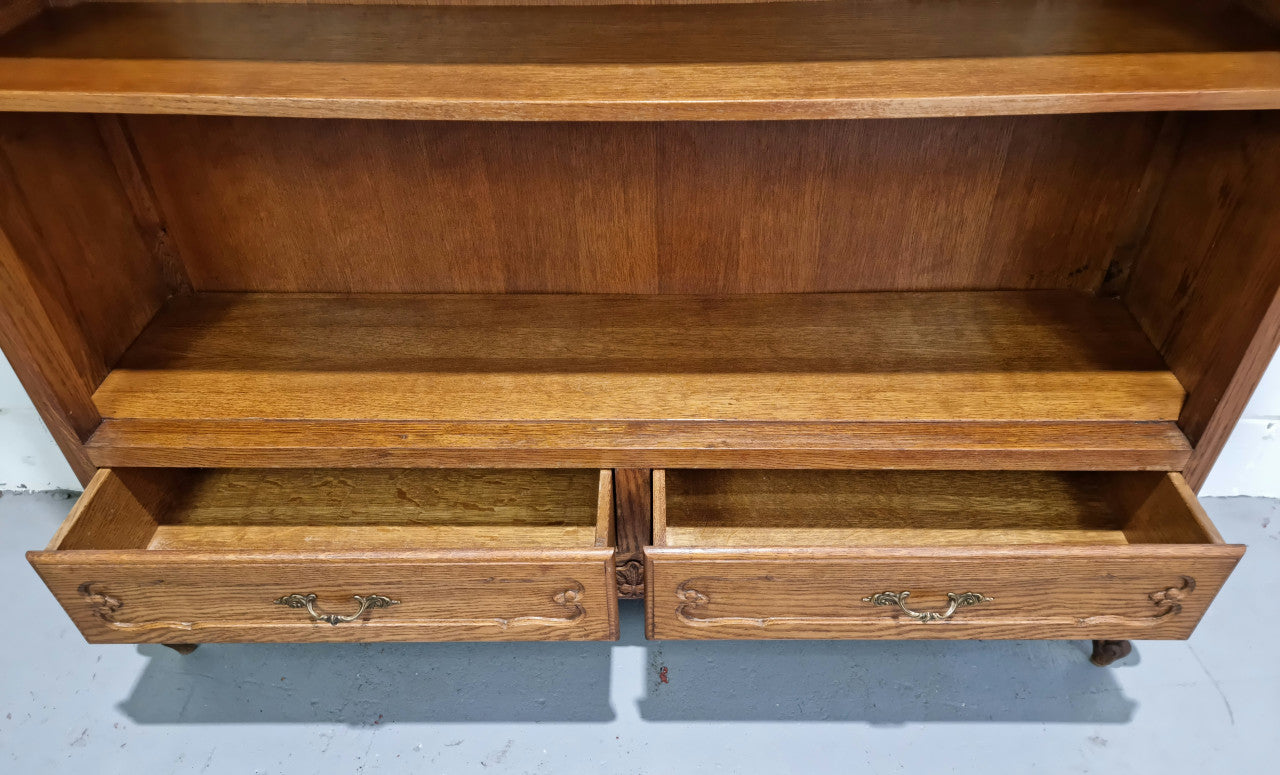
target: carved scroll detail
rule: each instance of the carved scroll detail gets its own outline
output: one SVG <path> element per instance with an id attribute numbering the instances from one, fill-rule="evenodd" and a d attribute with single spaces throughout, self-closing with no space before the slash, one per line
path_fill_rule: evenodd
<path id="1" fill-rule="evenodd" d="M 85 582 L 78 587 L 78 592 L 85 598 L 94 614 L 105 622 L 116 623 L 115 615 L 123 606 L 123 602 L 119 599 L 101 592 L 95 591 L 94 586 L 95 582 Z"/>
<path id="2" fill-rule="evenodd" d="M 1196 585 L 1195 579 L 1188 576 L 1181 576 L 1181 586 L 1167 588 L 1150 594 L 1149 598 L 1154 605 L 1164 609 L 1158 616 L 1174 615 L 1182 611 L 1182 599 L 1194 592 Z"/>
<path id="3" fill-rule="evenodd" d="M 1182 575 L 1178 586 L 1170 587 L 1150 593 L 1147 597 L 1155 609 L 1149 616 L 1136 617 L 1107 615 L 1088 617 L 1078 619 L 1079 625 L 1122 624 L 1142 626 L 1155 625 L 1167 618 L 1181 613 L 1183 609 L 1182 601 L 1195 591 L 1196 581 L 1193 577 Z"/>

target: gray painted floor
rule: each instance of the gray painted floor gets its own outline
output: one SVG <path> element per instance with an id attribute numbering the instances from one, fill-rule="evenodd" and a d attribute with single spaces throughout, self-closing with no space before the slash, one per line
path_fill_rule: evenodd
<path id="1" fill-rule="evenodd" d="M 43 546 L 72 503 L 65 495 L 5 495 L 0 497 L 0 579 L 9 634 L 0 645 L 0 771 L 11 773 L 316 773 L 320 772 L 709 773 L 1025 773 L 1275 773 L 1280 723 L 1280 612 L 1280 500 L 1209 499 L 1207 507 L 1228 541 L 1249 543 L 1249 553 L 1190 642 L 1139 643 L 1135 654 L 1108 670 L 1090 666 L 1085 642 L 858 643 L 838 642 L 646 643 L 640 606 L 624 606 L 621 642 L 610 644 L 438 644 L 315 646 L 206 646 L 187 658 L 158 646 L 86 646 L 21 556 L 24 550 Z"/>

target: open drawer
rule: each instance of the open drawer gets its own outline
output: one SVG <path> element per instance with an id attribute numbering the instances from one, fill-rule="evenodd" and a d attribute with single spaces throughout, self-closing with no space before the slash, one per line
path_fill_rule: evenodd
<path id="1" fill-rule="evenodd" d="M 29 560 L 90 643 L 124 643 L 500 640 L 586 640 L 618 637 L 611 528 L 612 480 L 608 470 L 279 470 L 120 469 L 99 471 L 46 551 L 29 552 Z"/>
<path id="2" fill-rule="evenodd" d="M 1022 472 L 670 470 L 654 473 L 654 546 L 647 551 L 648 635 L 654 638 L 886 638 L 1015 638 L 1172 639 L 1188 637 L 1242 555 L 1244 546 L 1224 544 L 1179 473 L 1050 473 Z"/>

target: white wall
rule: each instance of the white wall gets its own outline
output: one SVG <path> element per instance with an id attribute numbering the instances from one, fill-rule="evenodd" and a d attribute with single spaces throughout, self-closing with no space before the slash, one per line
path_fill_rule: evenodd
<path id="1" fill-rule="evenodd" d="M 1280 356 L 1272 363 L 1203 489 L 1202 495 L 1259 495 L 1280 498 Z M 79 483 L 52 440 L 7 362 L 0 358 L 0 490 L 29 489 L 79 489 Z"/>
<path id="2" fill-rule="evenodd" d="M 1273 359 L 1200 493 L 1205 496 L 1256 495 L 1280 498 L 1280 353 Z"/>
<path id="3" fill-rule="evenodd" d="M 80 489 L 80 484 L 41 420 L 7 361 L 0 357 L 0 490 L 15 490 L 27 488 L 34 490 L 65 489 Z"/>

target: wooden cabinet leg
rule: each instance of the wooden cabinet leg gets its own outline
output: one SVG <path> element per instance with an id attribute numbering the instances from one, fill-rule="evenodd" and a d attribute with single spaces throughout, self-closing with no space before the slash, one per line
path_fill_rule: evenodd
<path id="1" fill-rule="evenodd" d="M 1092 654 L 1089 661 L 1098 666 L 1106 667 L 1118 660 L 1130 655 L 1132 651 L 1132 643 L 1127 640 L 1094 640 Z"/>
<path id="2" fill-rule="evenodd" d="M 194 652 L 198 648 L 198 644 L 162 644 L 182 655 L 188 655 Z"/>

